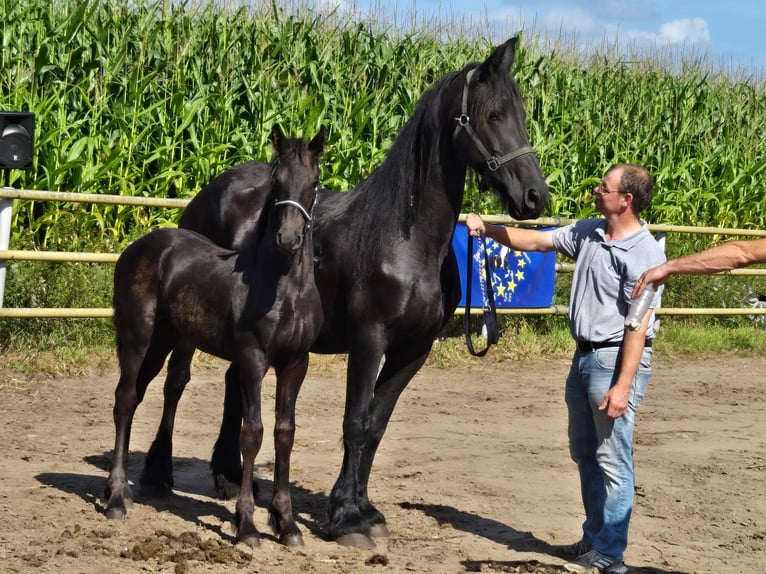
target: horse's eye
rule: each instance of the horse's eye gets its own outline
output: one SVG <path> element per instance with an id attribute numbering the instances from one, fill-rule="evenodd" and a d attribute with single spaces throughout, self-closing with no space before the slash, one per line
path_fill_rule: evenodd
<path id="1" fill-rule="evenodd" d="M 501 112 L 497 111 L 491 111 L 489 115 L 489 121 L 492 122 L 497 122 L 501 121 L 502 117 L 502 116 Z"/>

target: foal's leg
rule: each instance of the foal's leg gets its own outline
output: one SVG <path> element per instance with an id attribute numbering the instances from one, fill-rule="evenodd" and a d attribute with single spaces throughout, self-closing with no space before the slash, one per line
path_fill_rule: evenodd
<path id="1" fill-rule="evenodd" d="M 140 480 L 142 490 L 149 492 L 154 495 L 167 495 L 172 491 L 173 485 L 172 441 L 174 426 L 174 421 L 178 404 L 190 377 L 190 367 L 196 347 L 182 340 L 173 350 L 168 362 L 167 373 L 164 385 L 164 397 L 162 417 L 154 440 L 148 452 Z"/>
<path id="2" fill-rule="evenodd" d="M 243 542 L 253 547 L 260 545 L 259 534 L 253 520 L 255 501 L 252 488 L 253 472 L 255 458 L 261 447 L 263 438 L 263 424 L 261 416 L 261 391 L 262 381 L 269 366 L 264 353 L 259 349 L 255 349 L 243 355 L 240 362 L 241 370 L 241 384 L 244 412 L 244 416 L 240 434 L 240 443 L 243 469 L 239 494 L 236 504 L 236 510 L 234 519 L 238 542 Z"/>
<path id="3" fill-rule="evenodd" d="M 275 367 L 277 381 L 276 412 L 274 435 L 276 461 L 274 476 L 274 485 L 269 513 L 271 526 L 281 542 L 287 546 L 303 546 L 302 535 L 293 517 L 289 477 L 291 452 L 294 443 L 295 427 L 295 410 L 297 398 L 308 368 L 309 356 L 307 354 L 291 364 Z"/>
<path id="4" fill-rule="evenodd" d="M 128 467 L 128 449 L 134 412 L 138 404 L 135 383 L 139 366 L 140 357 L 132 357 L 120 360 L 120 366 L 121 374 L 115 392 L 115 403 L 113 409 L 113 418 L 115 426 L 115 441 L 105 493 L 107 500 L 106 516 L 111 519 L 123 518 L 126 514 L 133 501 L 133 494 L 128 481 L 127 471 Z"/>
<path id="5" fill-rule="evenodd" d="M 123 518 L 127 513 L 127 508 L 131 505 L 133 498 L 127 475 L 130 433 L 135 410 L 143 399 L 149 382 L 160 372 L 169 349 L 163 351 L 154 342 L 158 340 L 166 340 L 171 337 L 156 336 L 144 351 L 139 341 L 123 342 L 118 350 L 121 374 L 115 393 L 115 401 L 113 415 L 116 431 L 115 443 L 105 495 L 108 499 L 106 513 L 109 519 Z"/>
<path id="6" fill-rule="evenodd" d="M 221 499 L 230 499 L 235 497 L 239 491 L 242 474 L 239 439 L 242 422 L 242 399 L 240 385 L 240 368 L 238 364 L 232 363 L 227 370 L 225 378 L 225 393 L 223 415 L 218 437 L 214 447 L 210 465 L 217 494 Z M 253 482 L 253 493 L 257 494 L 256 482 Z"/>

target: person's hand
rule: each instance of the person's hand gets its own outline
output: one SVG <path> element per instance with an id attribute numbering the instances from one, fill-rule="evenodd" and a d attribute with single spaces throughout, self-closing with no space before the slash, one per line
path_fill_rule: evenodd
<path id="1" fill-rule="evenodd" d="M 598 408 L 602 411 L 606 410 L 607 419 L 614 420 L 624 415 L 628 406 L 628 397 L 630 387 L 624 388 L 619 385 L 615 385 L 607 392 Z"/>
<path id="2" fill-rule="evenodd" d="M 664 265 L 660 265 L 649 269 L 643 273 L 635 284 L 631 296 L 634 299 L 641 295 L 648 284 L 652 283 L 656 289 L 665 284 L 669 276 L 669 275 L 664 269 Z"/>
<path id="3" fill-rule="evenodd" d="M 480 216 L 474 213 L 470 213 L 466 216 L 466 220 L 465 222 L 471 236 L 476 237 L 480 237 L 486 230 L 485 225 L 483 221 Z"/>

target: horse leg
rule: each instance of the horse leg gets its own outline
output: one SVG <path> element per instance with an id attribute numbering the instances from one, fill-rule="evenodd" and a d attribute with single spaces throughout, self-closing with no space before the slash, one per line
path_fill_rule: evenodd
<path id="1" fill-rule="evenodd" d="M 241 367 L 241 389 L 244 412 L 240 435 L 240 446 L 242 457 L 242 473 L 239 494 L 235 507 L 234 523 L 237 534 L 237 541 L 255 547 L 260 545 L 260 536 L 253 520 L 255 501 L 252 488 L 254 461 L 263 441 L 263 424 L 261 416 L 261 391 L 262 381 L 268 367 L 264 353 L 256 348 L 246 356 L 242 356 Z"/>
<path id="2" fill-rule="evenodd" d="M 127 513 L 127 508 L 132 504 L 133 496 L 127 477 L 129 444 L 133 417 L 137 407 L 143 399 L 148 384 L 160 371 L 168 352 L 157 348 L 154 337 L 145 350 L 140 342 L 118 344 L 119 361 L 121 373 L 115 392 L 115 404 L 113 410 L 113 417 L 116 429 L 115 442 L 105 494 L 107 501 L 106 516 L 111 519 L 123 518 Z"/>
<path id="3" fill-rule="evenodd" d="M 223 415 L 218 437 L 214 447 L 210 465 L 217 495 L 222 499 L 230 499 L 235 497 L 239 491 L 242 474 L 239 439 L 242 422 L 242 398 L 240 386 L 240 368 L 238 364 L 232 363 L 227 370 L 225 377 L 225 391 Z M 253 493 L 257 496 L 257 484 L 253 481 Z"/>
<path id="4" fill-rule="evenodd" d="M 187 342 L 180 342 L 173 350 L 168 362 L 167 375 L 164 384 L 164 398 L 161 422 L 144 463 L 144 467 L 140 480 L 142 490 L 156 496 L 167 495 L 171 493 L 173 486 L 172 441 L 174 422 L 178 404 L 186 386 L 190 379 L 190 367 L 194 354 L 195 348 Z"/>
<path id="5" fill-rule="evenodd" d="M 357 496 L 360 511 L 370 525 L 370 534 L 375 537 L 388 535 L 385 518 L 371 503 L 368 496 L 368 483 L 375 456 L 399 397 L 410 381 L 423 365 L 429 355 L 432 343 L 420 349 L 409 348 L 387 351 L 384 364 L 378 376 L 372 401 L 370 407 L 369 430 L 366 436 L 367 440 L 362 448 L 359 466 L 359 478 Z"/>
<path id="6" fill-rule="evenodd" d="M 381 345 L 375 343 L 383 338 L 375 338 L 367 346 L 358 346 L 349 353 L 348 360 L 345 407 L 343 425 L 344 454 L 340 474 L 330 494 L 329 507 L 329 536 L 339 544 L 360 548 L 371 548 L 376 545 L 370 536 L 370 525 L 360 509 L 358 496 L 360 475 L 360 462 L 369 431 L 369 409 L 373 394 L 374 384 L 382 355 Z"/>
<path id="7" fill-rule="evenodd" d="M 307 353 L 297 361 L 285 366 L 275 367 L 277 382 L 276 415 L 274 432 L 275 456 L 274 486 L 269 511 L 271 527 L 278 536 L 281 543 L 287 546 L 303 546 L 302 535 L 293 517 L 289 477 L 291 452 L 294 443 L 295 427 L 295 409 L 297 398 L 308 368 L 309 357 Z"/>

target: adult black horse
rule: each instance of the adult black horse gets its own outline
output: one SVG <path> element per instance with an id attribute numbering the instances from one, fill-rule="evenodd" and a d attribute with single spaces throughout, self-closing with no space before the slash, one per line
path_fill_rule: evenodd
<path id="1" fill-rule="evenodd" d="M 133 495 L 127 480 L 128 445 L 134 413 L 152 379 L 158 374 L 171 350 L 191 360 L 195 347 L 239 365 L 242 375 L 236 386 L 245 406 L 237 435 L 243 460 L 240 492 L 236 506 L 235 523 L 238 539 L 254 546 L 259 543 L 259 534 L 253 521 L 254 501 L 252 488 L 253 466 L 263 438 L 260 397 L 262 379 L 272 365 L 277 373 L 277 399 L 274 435 L 276 460 L 272 501 L 269 510 L 271 524 L 285 544 L 298 545 L 303 540 L 293 517 L 289 485 L 289 465 L 295 430 L 294 417 L 296 399 L 307 368 L 310 348 L 322 325 L 322 306 L 314 278 L 311 224 L 319 173 L 319 158 L 325 139 L 324 127 L 310 143 L 296 138 L 285 138 L 277 125 L 271 133 L 277 156 L 269 170 L 269 177 L 254 191 L 267 206 L 257 220 L 257 228 L 240 252 L 225 249 L 196 232 L 184 229 L 158 229 L 136 240 L 119 256 L 114 273 L 114 317 L 120 373 L 114 404 L 115 444 L 106 491 L 108 501 L 106 511 L 108 518 L 124 518 Z"/>
<path id="2" fill-rule="evenodd" d="M 511 215 L 521 219 L 538 217 L 548 202 L 548 190 L 537 159 L 529 143 L 522 97 L 510 71 L 515 59 L 516 37 L 495 48 L 485 61 L 446 75 L 422 95 L 411 118 L 396 138 L 384 163 L 355 189 L 341 194 L 321 189 L 316 206 L 315 241 L 315 274 L 324 312 L 324 323 L 311 351 L 318 353 L 348 353 L 346 401 L 343 424 L 344 454 L 341 471 L 330 495 L 328 537 L 342 544 L 360 547 L 375 545 L 371 537 L 388 534 L 384 517 L 368 499 L 368 484 L 375 454 L 400 394 L 427 359 L 435 338 L 456 309 L 461 294 L 457 262 L 450 243 L 460 213 L 468 166 L 478 173 L 484 185 L 494 190 Z M 262 203 L 249 192 L 252 178 L 259 178 L 259 164 L 252 162 L 227 170 L 204 188 L 188 205 L 180 223 L 224 243 L 241 241 L 248 235 L 247 214 L 261 209 Z M 228 495 L 227 481 L 237 481 L 242 474 L 237 441 L 242 412 L 239 403 L 237 365 L 231 365 L 227 377 L 224 419 L 211 462 L 219 493 Z M 144 476 L 164 475 L 161 480 L 168 481 L 169 451 L 166 444 L 152 449 L 163 454 L 148 460 Z M 188 375 L 169 375 L 175 393 L 166 393 L 166 400 L 177 402 Z M 157 438 L 172 432 L 172 421 L 165 420 Z"/>

